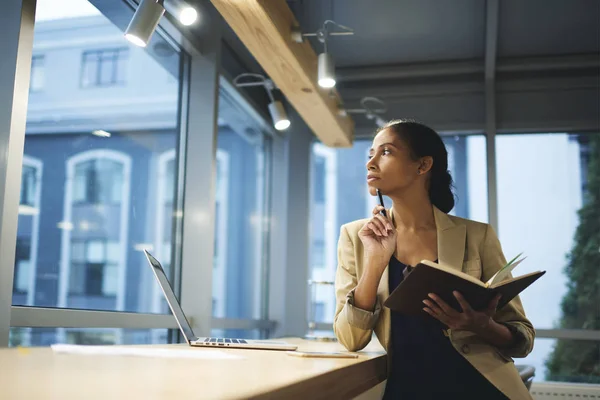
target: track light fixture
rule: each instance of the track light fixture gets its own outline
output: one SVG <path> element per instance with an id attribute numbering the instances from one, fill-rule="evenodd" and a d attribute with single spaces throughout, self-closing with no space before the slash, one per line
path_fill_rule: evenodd
<path id="1" fill-rule="evenodd" d="M 268 94 L 270 101 L 268 107 L 275 129 L 281 131 L 286 130 L 291 124 L 290 120 L 288 119 L 287 114 L 281 102 L 274 99 L 272 92 L 276 87 L 273 81 L 264 77 L 262 74 L 244 73 L 237 76 L 234 80 L 235 87 L 248 87 L 263 86 Z M 250 78 L 244 82 L 240 82 L 245 78 Z"/>
<path id="2" fill-rule="evenodd" d="M 299 43 L 303 42 L 303 37 L 316 37 L 324 46 L 324 52 L 318 55 L 318 85 L 324 88 L 331 88 L 336 85 L 335 68 L 335 63 L 331 53 L 328 52 L 327 43 L 329 36 L 353 35 L 354 33 L 352 29 L 342 25 L 338 24 L 334 21 L 330 20 L 326 20 L 323 24 L 322 28 L 313 33 L 303 33 L 296 27 L 292 29 L 292 39 Z M 331 31 L 328 25 L 332 25 L 340 29 L 339 31 Z"/>
<path id="3" fill-rule="evenodd" d="M 141 0 L 137 9 L 125 32 L 125 37 L 134 44 L 141 47 L 146 47 L 159 22 L 165 11 L 163 0 Z"/>
<path id="4" fill-rule="evenodd" d="M 385 103 L 381 100 L 375 97 L 363 97 L 360 102 L 363 108 L 355 109 L 340 109 L 340 115 L 355 114 L 364 114 L 367 119 L 373 121 L 379 127 L 383 127 L 386 123 L 385 119 L 380 115 L 383 114 L 387 111 L 387 107 Z"/>
<path id="5" fill-rule="evenodd" d="M 168 0 L 165 6 L 164 0 L 141 0 L 128 27 L 125 32 L 125 37 L 134 44 L 141 47 L 146 47 L 165 12 L 165 8 L 172 14 L 177 16 L 181 24 L 187 26 L 192 25 L 198 18 L 198 14 L 196 10 L 185 2 L 181 0 Z"/>
<path id="6" fill-rule="evenodd" d="M 180 23 L 185 26 L 189 26 L 193 24 L 197 21 L 198 17 L 198 13 L 195 8 L 192 7 L 183 0 L 168 0 L 165 4 L 165 9 L 171 14 L 177 17 Z"/>

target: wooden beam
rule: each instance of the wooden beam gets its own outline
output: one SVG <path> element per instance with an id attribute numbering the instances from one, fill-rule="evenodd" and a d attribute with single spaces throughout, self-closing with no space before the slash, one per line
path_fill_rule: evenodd
<path id="1" fill-rule="evenodd" d="M 210 0 L 266 72 L 294 107 L 314 133 L 325 145 L 333 147 L 348 147 L 352 145 L 354 124 L 349 116 L 343 117 L 338 114 L 338 104 L 342 103 L 338 92 L 320 88 L 317 83 L 317 56 L 308 42 L 297 43 L 292 40 L 291 31 L 293 26 L 298 26 L 296 19 L 284 0 Z"/>

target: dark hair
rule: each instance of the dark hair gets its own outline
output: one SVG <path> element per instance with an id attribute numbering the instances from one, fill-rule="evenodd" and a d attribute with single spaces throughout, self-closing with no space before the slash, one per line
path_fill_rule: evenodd
<path id="1" fill-rule="evenodd" d="M 400 120 L 392 120 L 377 130 L 377 133 L 387 129 L 391 129 L 395 133 L 408 145 L 413 159 L 417 160 L 422 157 L 431 156 L 433 160 L 429 185 L 429 197 L 432 204 L 445 213 L 451 212 L 455 204 L 455 199 L 452 189 L 453 181 L 448 169 L 448 154 L 444 143 L 439 134 L 431 128 L 418 122 L 411 120 L 402 119 Z"/>

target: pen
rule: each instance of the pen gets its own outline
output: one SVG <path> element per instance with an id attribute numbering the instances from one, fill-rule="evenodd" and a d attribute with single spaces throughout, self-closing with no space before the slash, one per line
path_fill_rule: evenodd
<path id="1" fill-rule="evenodd" d="M 376 189 L 376 190 L 379 200 L 380 205 L 384 208 L 381 212 L 382 215 L 386 217 L 387 217 L 387 214 L 385 209 L 385 205 L 384 204 L 382 195 L 379 189 Z"/>

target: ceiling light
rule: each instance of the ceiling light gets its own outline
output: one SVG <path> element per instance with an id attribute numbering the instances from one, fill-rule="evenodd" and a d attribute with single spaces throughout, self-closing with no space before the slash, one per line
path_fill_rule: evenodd
<path id="1" fill-rule="evenodd" d="M 334 60 L 330 53 L 321 53 L 318 57 L 318 83 L 320 87 L 327 88 L 331 88 L 336 85 L 335 74 L 335 67 Z"/>
<path id="2" fill-rule="evenodd" d="M 91 132 L 93 133 L 92 134 L 96 136 L 108 138 L 109 137 L 111 137 L 111 133 L 104 130 L 95 130 Z"/>
<path id="3" fill-rule="evenodd" d="M 198 14 L 196 10 L 192 7 L 187 6 L 183 8 L 182 9 L 179 14 L 179 20 L 183 26 L 189 26 L 193 24 L 197 21 L 198 17 Z"/>
<path id="4" fill-rule="evenodd" d="M 263 75 L 251 73 L 244 73 L 237 76 L 234 80 L 235 87 L 244 87 L 263 86 L 267 92 L 270 100 L 268 107 L 275 129 L 279 131 L 285 130 L 291 126 L 291 124 L 284 107 L 282 103 L 274 98 L 272 92 L 275 88 L 275 85 L 272 80 L 266 79 Z M 243 82 L 239 81 L 243 78 L 251 78 L 254 80 Z"/>
<path id="5" fill-rule="evenodd" d="M 125 32 L 125 37 L 133 44 L 144 48 L 149 42 L 159 22 L 165 11 L 163 4 L 163 0 L 141 0 L 141 1 L 130 23 Z"/>
<path id="6" fill-rule="evenodd" d="M 291 125 L 291 123 L 288 118 L 282 103 L 279 101 L 272 101 L 268 106 L 269 111 L 275 128 L 280 131 L 285 130 Z"/>
<path id="7" fill-rule="evenodd" d="M 352 29 L 342 25 L 338 24 L 334 21 L 330 20 L 326 20 L 323 24 L 322 28 L 313 33 L 301 33 L 297 27 L 293 27 L 291 33 L 292 40 L 293 40 L 299 43 L 303 42 L 303 37 L 312 36 L 316 37 L 324 46 L 324 51 L 318 57 L 318 84 L 320 87 L 329 89 L 336 85 L 335 70 L 335 63 L 331 53 L 328 52 L 327 47 L 328 36 L 351 35 L 355 34 Z M 330 32 L 328 28 L 328 23 L 341 29 L 341 31 L 336 31 Z"/>

